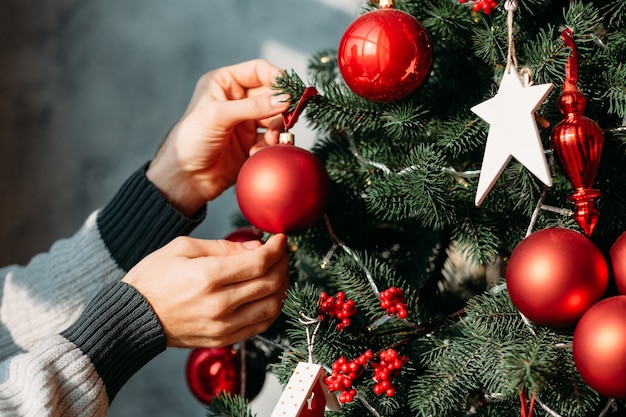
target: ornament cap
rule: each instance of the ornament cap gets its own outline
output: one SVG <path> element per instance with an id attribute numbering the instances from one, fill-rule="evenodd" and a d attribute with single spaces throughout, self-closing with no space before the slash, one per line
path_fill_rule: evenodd
<path id="1" fill-rule="evenodd" d="M 394 0 L 380 0 L 379 3 L 379 9 L 394 8 L 395 8 L 395 5 Z"/>
<path id="2" fill-rule="evenodd" d="M 288 144 L 293 145 L 295 141 L 295 136 L 293 133 L 289 132 L 283 132 L 279 134 L 279 144 Z"/>

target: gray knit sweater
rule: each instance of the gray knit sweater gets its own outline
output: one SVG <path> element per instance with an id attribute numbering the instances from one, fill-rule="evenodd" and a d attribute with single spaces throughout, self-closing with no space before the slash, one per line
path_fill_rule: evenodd
<path id="1" fill-rule="evenodd" d="M 133 174 L 106 207 L 90 216 L 79 231 L 70 238 L 57 241 L 48 252 L 37 255 L 25 266 L 14 265 L 0 269 L 0 416 L 105 416 L 114 397 L 124 383 L 145 364 L 165 349 L 165 338 L 159 322 L 147 301 L 132 287 L 119 281 L 127 271 L 146 255 L 177 236 L 187 234 L 204 219 L 205 209 L 189 220 L 175 210 L 146 178 L 144 167 Z"/>

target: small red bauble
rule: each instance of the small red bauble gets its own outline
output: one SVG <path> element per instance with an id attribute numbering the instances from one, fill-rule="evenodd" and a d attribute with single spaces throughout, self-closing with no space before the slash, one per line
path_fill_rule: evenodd
<path id="1" fill-rule="evenodd" d="M 346 30 L 339 44 L 338 53 L 339 69 L 347 86 L 356 94 L 368 100 L 376 102 L 389 102 L 405 97 L 417 89 L 423 82 L 430 71 L 433 61 L 432 50 L 427 33 L 422 25 L 412 15 L 390 7 L 381 6 L 378 10 L 371 11 L 362 15 L 352 22 Z"/>
<path id="2" fill-rule="evenodd" d="M 537 324 L 557 328 L 573 326 L 586 310 L 604 295 L 608 285 L 608 266 L 600 250 L 585 236 L 575 231 L 559 228 L 549 228 L 535 232 L 523 240 L 514 250 L 510 257 L 506 271 L 506 282 L 510 297 L 516 308 L 526 317 Z"/>
<path id="3" fill-rule="evenodd" d="M 626 296 L 621 295 L 604 299 L 592 306 L 580 319 L 575 330 L 573 340 L 573 356 L 575 364 L 583 380 L 592 388 L 606 397 L 620 399 L 626 399 Z"/>
<path id="4" fill-rule="evenodd" d="M 210 403 L 214 397 L 224 391 L 235 395 L 240 392 L 241 377 L 240 372 L 241 369 L 240 358 L 236 350 L 231 347 L 225 347 L 221 348 L 205 348 L 193 349 L 188 358 L 186 366 L 186 378 L 189 389 L 199 402 L 206 404 Z"/>
<path id="5" fill-rule="evenodd" d="M 317 223 L 325 211 L 330 189 L 330 180 L 324 165 L 310 152 L 286 142 L 260 149 L 244 163 L 237 178 L 236 189 L 237 200 L 242 213 L 250 223 L 259 229 L 271 233 L 295 233 L 304 231 Z"/>
<path id="6" fill-rule="evenodd" d="M 624 232 L 613 244 L 610 250 L 610 258 L 613 276 L 619 293 L 626 296 L 626 232 Z"/>
<path id="7" fill-rule="evenodd" d="M 219 348 L 202 348 L 192 349 L 186 363 L 186 379 L 188 387 L 196 399 L 204 404 L 208 404 L 220 393 L 225 392 L 235 395 L 243 395 L 246 399 L 251 400 L 259 394 L 264 384 L 266 375 L 262 367 L 259 367 L 249 350 L 245 357 L 246 365 L 244 378 L 245 393 L 242 393 L 242 349 L 237 349 L 233 345 Z"/>

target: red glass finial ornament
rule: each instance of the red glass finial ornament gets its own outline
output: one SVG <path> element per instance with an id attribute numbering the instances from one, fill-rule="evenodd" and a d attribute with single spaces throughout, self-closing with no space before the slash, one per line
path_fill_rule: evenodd
<path id="1" fill-rule="evenodd" d="M 599 166 L 604 143 L 604 137 L 601 129 L 597 123 L 584 115 L 586 104 L 586 98 L 578 89 L 577 85 L 578 75 L 578 60 L 571 30 L 567 29 L 561 33 L 566 43 L 573 50 L 567 62 L 566 78 L 562 92 L 558 100 L 558 108 L 565 118 L 555 126 L 552 134 L 554 147 L 565 173 L 575 188 L 575 192 L 568 198 L 575 203 L 575 219 L 579 225 L 588 236 L 592 234 L 600 215 L 595 203 L 601 192 L 593 187 L 595 177 Z"/>

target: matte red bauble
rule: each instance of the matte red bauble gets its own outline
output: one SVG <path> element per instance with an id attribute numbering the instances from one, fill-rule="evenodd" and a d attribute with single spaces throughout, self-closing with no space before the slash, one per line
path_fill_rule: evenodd
<path id="1" fill-rule="evenodd" d="M 368 100 L 378 102 L 388 102 L 400 99 L 415 91 L 423 82 L 430 71 L 433 60 L 432 50 L 426 30 L 412 15 L 382 4 L 380 9 L 363 14 L 349 25 L 340 42 L 338 50 L 338 62 L 340 71 L 347 86 L 356 94 Z"/>
<path id="2" fill-rule="evenodd" d="M 610 250 L 610 258 L 612 274 L 619 293 L 626 296 L 626 231 L 620 235 L 620 236 L 613 244 Z"/>
<path id="3" fill-rule="evenodd" d="M 592 388 L 606 397 L 620 399 L 626 399 L 626 296 L 621 295 L 607 298 L 593 305 L 581 318 L 576 327 L 573 338 L 573 356 L 575 364 L 583 380 Z"/>
<path id="4" fill-rule="evenodd" d="M 240 357 L 235 349 L 231 347 L 224 347 L 222 348 L 205 348 L 193 349 L 188 358 L 186 366 L 186 379 L 189 388 L 198 401 L 207 404 L 211 402 L 214 397 L 224 391 L 234 395 L 239 394 L 241 381 L 241 368 Z"/>
<path id="5" fill-rule="evenodd" d="M 330 189 L 330 179 L 324 166 L 311 152 L 287 143 L 282 143 L 261 149 L 250 157 L 241 168 L 236 184 L 236 195 L 241 212 L 250 223 L 259 229 L 271 233 L 295 233 L 304 231 L 317 223 L 325 211 Z"/>
<path id="6" fill-rule="evenodd" d="M 506 270 L 506 282 L 510 297 L 516 308 L 526 317 L 537 324 L 557 328 L 569 327 L 575 324 L 585 311 L 605 294 L 608 286 L 608 266 L 601 252 L 590 240 L 580 233 L 562 228 L 549 228 L 535 232 L 523 240 L 512 252 Z"/>

